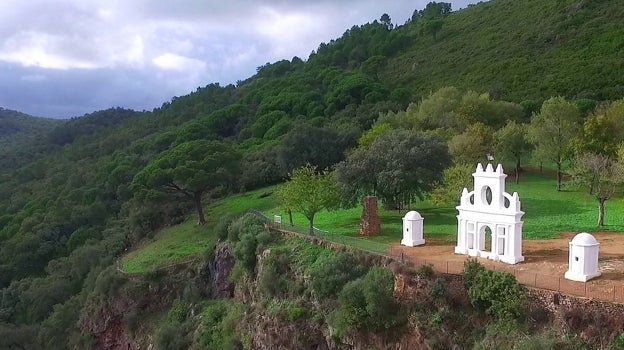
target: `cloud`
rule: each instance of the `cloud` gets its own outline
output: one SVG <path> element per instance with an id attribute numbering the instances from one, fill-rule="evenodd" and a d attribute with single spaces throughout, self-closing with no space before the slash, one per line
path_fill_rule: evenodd
<path id="1" fill-rule="evenodd" d="M 69 117 L 113 106 L 141 109 L 159 106 L 175 95 L 182 95 L 213 82 L 233 83 L 253 75 L 257 67 L 266 63 L 297 56 L 304 59 L 323 42 L 339 37 L 349 27 L 378 19 L 384 13 L 389 13 L 395 23 L 403 24 L 416 8 L 423 8 L 428 1 L 400 0 L 381 2 L 377 0 L 347 0 L 343 1 L 317 0 L 178 0 L 108 0 L 1 0 L 0 6 L 0 106 L 43 116 Z M 466 5 L 467 1 L 453 1 L 454 7 Z"/>

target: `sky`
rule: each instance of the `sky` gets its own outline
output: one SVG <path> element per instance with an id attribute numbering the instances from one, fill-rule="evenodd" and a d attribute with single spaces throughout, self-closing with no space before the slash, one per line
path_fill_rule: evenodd
<path id="1" fill-rule="evenodd" d="M 322 43 L 338 38 L 350 27 L 371 22 L 387 12 L 395 24 L 403 24 L 415 10 L 424 8 L 429 0 L 202 0 L 0 0 L 0 107 L 16 110 L 36 116 L 58 118 L 69 118 L 112 107 L 151 110 L 176 96 L 182 96 L 208 84 L 217 82 L 224 86 L 251 77 L 260 65 L 297 56 L 304 60 Z M 448 0 L 455 11 L 477 1 L 471 0 Z"/>

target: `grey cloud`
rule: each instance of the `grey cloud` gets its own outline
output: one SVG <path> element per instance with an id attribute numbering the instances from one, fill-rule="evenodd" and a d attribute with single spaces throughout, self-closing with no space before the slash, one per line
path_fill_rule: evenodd
<path id="1" fill-rule="evenodd" d="M 384 13 L 389 13 L 394 23 L 403 24 L 416 8 L 423 8 L 428 0 L 398 0 L 383 2 L 376 0 L 259 0 L 209 0 L 143 0 L 121 1 L 69 0 L 1 0 L 0 5 L 0 106 L 40 116 L 71 117 L 114 106 L 150 110 L 175 96 L 183 95 L 212 82 L 230 83 L 247 78 L 254 74 L 257 66 L 295 56 L 305 59 L 321 43 L 338 37 L 349 27 L 378 19 Z M 29 53 L 25 40 L 30 35 L 34 39 L 43 34 L 46 41 L 39 50 L 61 63 L 55 70 L 34 66 L 23 67 L 24 57 L 15 58 L 20 48 Z M 154 60 L 162 56 L 183 58 L 206 63 L 188 66 L 182 72 L 159 67 Z M 452 1 L 454 9 L 465 6 L 472 0 Z M 74 67 L 92 67 L 78 70 Z"/>

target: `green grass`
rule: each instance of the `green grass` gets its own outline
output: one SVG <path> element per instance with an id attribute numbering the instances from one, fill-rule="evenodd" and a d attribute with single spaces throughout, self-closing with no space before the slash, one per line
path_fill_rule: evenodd
<path id="1" fill-rule="evenodd" d="M 607 201 L 605 227 L 597 228 L 597 201 L 583 190 L 565 187 L 560 193 L 555 190 L 555 179 L 551 176 L 530 172 L 523 174 L 520 179 L 520 184 L 516 185 L 512 176 L 508 177 L 507 192 L 518 191 L 522 204 L 522 210 L 526 213 L 523 218 L 523 235 L 525 239 L 545 239 L 558 237 L 561 232 L 601 231 L 624 232 L 624 200 L 620 197 Z M 212 228 L 219 218 L 230 213 L 241 213 L 249 209 L 259 210 L 271 218 L 275 215 L 281 215 L 283 224 L 287 229 L 288 219 L 287 213 L 278 206 L 273 192 L 278 187 L 274 186 L 228 197 L 209 205 L 206 210 L 208 224 L 203 227 L 197 227 L 192 217 L 180 225 L 164 229 L 156 235 L 152 241 L 126 255 L 122 260 L 122 269 L 127 272 L 142 273 L 154 268 L 185 260 L 202 253 L 216 243 L 216 238 Z M 379 210 L 382 226 L 381 234 L 374 237 L 362 237 L 358 235 L 360 218 L 362 207 L 358 206 L 354 208 L 319 212 L 315 218 L 315 225 L 320 231 L 317 235 L 332 241 L 371 251 L 382 252 L 402 239 L 402 218 L 407 210 L 395 211 Z M 432 237 L 452 245 L 456 238 L 456 218 L 457 212 L 454 205 L 436 206 L 428 201 L 419 201 L 412 204 L 412 209 L 417 211 L 423 216 L 425 238 Z M 308 220 L 300 213 L 293 213 L 294 231 L 308 233 Z"/>
<path id="2" fill-rule="evenodd" d="M 202 227 L 196 225 L 197 219 L 196 215 L 191 215 L 184 223 L 163 229 L 156 234 L 153 239 L 125 255 L 121 260 L 121 269 L 127 273 L 145 273 L 154 269 L 190 259 L 203 253 L 214 246 L 218 240 L 213 230 L 214 226 L 221 217 L 229 213 L 241 213 L 248 209 L 265 210 L 276 207 L 272 194 L 274 187 L 269 187 L 263 189 L 235 195 L 211 204 L 206 209 L 206 216 L 207 224 Z"/>
<path id="3" fill-rule="evenodd" d="M 127 273 L 143 273 L 148 272 L 156 268 L 183 261 L 203 253 L 208 249 L 213 247 L 216 242 L 216 237 L 207 225 L 202 227 L 196 225 L 196 219 L 189 219 L 181 224 L 163 229 L 156 234 L 153 240 L 141 246 L 127 254 L 121 259 L 121 269 Z"/>

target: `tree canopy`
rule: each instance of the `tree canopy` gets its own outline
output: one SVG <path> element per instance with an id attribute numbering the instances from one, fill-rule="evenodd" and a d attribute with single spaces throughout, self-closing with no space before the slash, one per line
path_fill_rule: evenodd
<path id="1" fill-rule="evenodd" d="M 203 225 L 206 221 L 203 211 L 202 202 L 202 197 L 207 191 L 225 187 L 232 187 L 236 182 L 239 166 L 239 154 L 227 145 L 221 142 L 204 140 L 196 140 L 180 144 L 162 154 L 156 159 L 148 164 L 145 168 L 135 175 L 133 185 L 136 191 L 147 191 L 154 190 L 171 193 L 181 194 L 194 202 L 198 217 L 198 224 Z"/>
<path id="2" fill-rule="evenodd" d="M 378 195 L 387 207 L 399 208 L 403 203 L 408 203 L 415 197 L 421 197 L 433 188 L 436 183 L 441 181 L 443 170 L 451 163 L 446 144 L 436 137 L 416 131 L 394 129 L 380 135 L 367 147 L 359 147 L 349 154 L 346 160 L 337 165 L 338 180 L 343 188 L 343 197 L 348 202 L 353 203 L 364 195 Z"/>
<path id="3" fill-rule="evenodd" d="M 314 234 L 314 217 L 320 211 L 326 209 L 328 210 L 335 209 L 339 206 L 340 200 L 339 189 L 335 181 L 333 173 L 325 171 L 317 174 L 314 166 L 308 165 L 293 170 L 289 175 L 289 180 L 280 187 L 277 192 L 277 196 L 282 206 L 286 209 L 301 213 L 309 220 L 309 230 L 310 234 Z"/>

